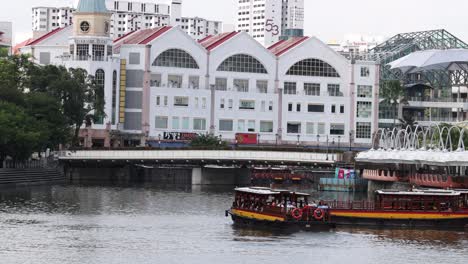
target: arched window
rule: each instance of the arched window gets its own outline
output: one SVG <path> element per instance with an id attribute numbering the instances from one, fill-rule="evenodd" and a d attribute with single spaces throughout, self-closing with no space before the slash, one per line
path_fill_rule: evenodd
<path id="1" fill-rule="evenodd" d="M 116 112 L 117 88 L 117 71 L 114 71 L 113 73 L 112 86 L 112 124 L 115 125 L 116 123 Z"/>
<path id="2" fill-rule="evenodd" d="M 192 56 L 186 52 L 180 49 L 169 49 L 160 54 L 155 60 L 152 65 L 154 66 L 167 67 L 186 68 L 195 69 L 199 69 L 198 64 Z"/>
<path id="3" fill-rule="evenodd" d="M 105 74 L 104 70 L 100 69 L 98 69 L 95 74 L 95 81 L 98 89 L 97 93 L 101 93 L 102 96 L 104 96 L 105 78 Z M 103 124 L 104 122 L 104 117 L 102 116 L 97 116 L 96 119 L 95 124 Z"/>
<path id="4" fill-rule="evenodd" d="M 337 71 L 329 64 L 321 60 L 317 59 L 307 59 L 300 61 L 295 64 L 288 70 L 287 75 L 305 76 L 322 77 L 340 77 Z"/>
<path id="5" fill-rule="evenodd" d="M 218 67 L 217 71 L 237 72 L 256 73 L 266 74 L 268 73 L 263 64 L 253 57 L 249 55 L 243 54 L 238 54 L 230 57 L 223 61 L 219 67 Z"/>

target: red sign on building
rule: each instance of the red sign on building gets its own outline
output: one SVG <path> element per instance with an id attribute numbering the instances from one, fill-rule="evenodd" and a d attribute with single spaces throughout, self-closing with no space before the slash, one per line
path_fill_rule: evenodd
<path id="1" fill-rule="evenodd" d="M 238 144 L 242 144 L 246 145 L 253 144 L 257 144 L 258 142 L 258 135 L 256 134 L 241 133 L 237 133 L 236 136 L 237 145 Z"/>

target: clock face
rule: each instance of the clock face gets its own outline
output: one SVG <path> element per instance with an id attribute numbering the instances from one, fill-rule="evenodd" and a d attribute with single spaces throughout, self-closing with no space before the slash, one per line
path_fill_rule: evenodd
<path id="1" fill-rule="evenodd" d="M 81 21 L 80 28 L 82 32 L 88 32 L 90 28 L 90 26 L 89 22 L 85 21 L 83 21 L 82 23 Z"/>
<path id="2" fill-rule="evenodd" d="M 105 33 L 109 33 L 109 22 L 106 21 L 104 27 L 105 25 Z"/>

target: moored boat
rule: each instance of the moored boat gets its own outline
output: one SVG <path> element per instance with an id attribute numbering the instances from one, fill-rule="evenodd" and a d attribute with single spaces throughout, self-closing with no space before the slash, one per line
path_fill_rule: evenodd
<path id="1" fill-rule="evenodd" d="M 468 228 L 468 192 L 464 191 L 448 190 L 419 190 L 407 191 L 385 190 L 377 190 L 374 202 L 363 201 L 353 202 L 329 202 L 330 221 L 338 226 L 343 225 L 387 226 L 406 227 L 449 228 Z"/>
<path id="2" fill-rule="evenodd" d="M 226 210 L 226 216 L 230 215 L 235 224 L 251 226 L 265 226 L 285 228 L 316 229 L 317 228 L 332 228 L 333 224 L 330 221 L 330 216 L 328 206 L 309 203 L 310 194 L 259 187 L 247 187 L 245 188 L 235 188 L 235 199 L 230 210 Z"/>

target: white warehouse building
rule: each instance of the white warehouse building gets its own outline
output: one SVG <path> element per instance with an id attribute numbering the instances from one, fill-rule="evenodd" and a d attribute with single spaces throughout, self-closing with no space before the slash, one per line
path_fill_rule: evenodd
<path id="1" fill-rule="evenodd" d="M 370 61 L 351 61 L 337 53 L 315 37 L 305 37 L 282 40 L 266 49 L 246 32 L 233 32 L 210 36 L 196 41 L 180 28 L 167 26 L 131 32 L 111 42 L 108 27 L 110 13 L 103 7 L 92 3 L 104 1 L 81 0 L 78 8 L 74 15 L 74 28 L 68 27 L 55 30 L 20 49 L 22 53 L 31 53 L 37 63 L 63 65 L 67 67 L 82 67 L 93 75 L 99 75 L 105 88 L 107 118 L 100 124 L 84 129 L 83 142 L 86 146 L 96 145 L 117 146 L 127 142 L 144 145 L 151 142 L 165 140 L 178 141 L 195 134 L 211 133 L 231 142 L 235 142 L 238 135 L 256 135 L 263 145 L 269 143 L 315 145 L 330 142 L 349 142 L 355 145 L 367 145 L 371 143 L 372 135 L 378 128 L 378 108 L 379 66 Z M 83 10 L 88 6 L 93 10 Z"/>

